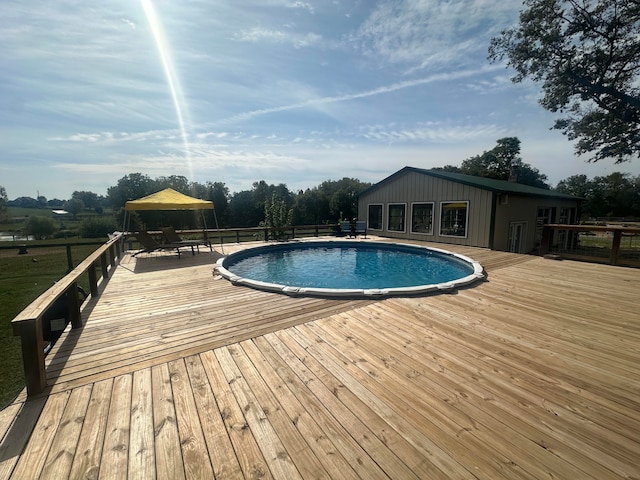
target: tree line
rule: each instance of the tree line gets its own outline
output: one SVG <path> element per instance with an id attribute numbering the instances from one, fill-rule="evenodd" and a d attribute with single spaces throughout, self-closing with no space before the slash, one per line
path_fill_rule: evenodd
<path id="1" fill-rule="evenodd" d="M 357 199 L 359 194 L 372 184 L 357 179 L 345 177 L 339 180 L 328 180 L 315 187 L 293 192 L 284 184 L 269 184 L 263 180 L 253 182 L 251 189 L 241 191 L 230 194 L 225 182 L 189 182 L 185 176 L 160 177 L 153 179 L 141 173 L 131 173 L 119 179 L 117 185 L 108 188 L 107 199 L 111 208 L 117 212 L 122 212 L 127 200 L 143 197 L 167 188 L 171 188 L 181 193 L 214 202 L 215 212 L 207 213 L 205 220 L 209 227 L 231 228 L 254 227 L 266 222 L 271 223 L 276 218 L 273 212 L 276 207 L 295 225 L 333 224 L 344 218 L 352 218 L 357 216 Z M 168 223 L 184 228 L 192 228 L 197 225 L 200 217 L 196 214 L 190 215 L 183 212 L 145 212 L 134 212 L 133 219 L 148 228 Z"/>
<path id="2" fill-rule="evenodd" d="M 22 197 L 9 202 L 4 187 L 0 186 L 0 221 L 6 220 L 7 206 L 41 207 L 46 206 L 62 207 L 75 216 L 87 209 L 101 215 L 108 208 L 114 215 L 102 222 L 86 219 L 83 236 L 97 236 L 105 228 L 154 229 L 167 225 L 173 225 L 180 229 L 201 228 L 203 217 L 196 213 L 157 211 L 133 212 L 131 225 L 123 226 L 124 208 L 127 201 L 143 197 L 167 188 L 198 198 L 213 201 L 216 212 L 208 212 L 204 219 L 207 227 L 233 228 L 252 227 L 263 225 L 279 227 L 285 224 L 304 225 L 335 224 L 342 220 L 358 217 L 357 197 L 372 184 L 353 178 L 345 177 L 339 180 L 327 180 L 316 186 L 305 190 L 292 191 L 284 184 L 269 184 L 263 180 L 254 182 L 251 188 L 231 194 L 225 183 L 220 181 L 202 183 L 189 181 L 185 176 L 176 175 L 153 178 L 141 173 L 130 173 L 119 179 L 116 185 L 109 187 L 105 197 L 89 191 L 74 191 L 71 198 L 65 201 L 58 200 L 52 205 L 43 196 L 36 199 Z M 606 176 L 598 176 L 590 179 L 584 174 L 573 175 L 559 182 L 554 190 L 583 198 L 582 220 L 606 217 L 640 217 L 640 177 L 616 172 Z M 547 176 L 531 165 L 522 161 L 520 154 L 520 141 L 516 136 L 498 139 L 494 148 L 464 160 L 460 166 L 446 165 L 437 169 L 445 171 L 504 180 L 511 179 L 523 184 L 550 189 Z"/>

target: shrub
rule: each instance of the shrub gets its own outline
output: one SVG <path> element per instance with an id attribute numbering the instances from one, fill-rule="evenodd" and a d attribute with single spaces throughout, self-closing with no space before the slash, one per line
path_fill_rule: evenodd
<path id="1" fill-rule="evenodd" d="M 78 231 L 75 230 L 63 229 L 58 231 L 53 234 L 53 238 L 66 238 L 75 237 L 79 236 Z"/>
<path id="2" fill-rule="evenodd" d="M 83 238 L 98 238 L 105 237 L 110 233 L 117 229 L 116 223 L 114 219 L 110 217 L 97 217 L 88 217 L 83 220 L 80 229 L 80 233 Z"/>
<path id="3" fill-rule="evenodd" d="M 32 235 L 37 240 L 42 240 L 52 235 L 56 229 L 56 225 L 53 219 L 45 216 L 33 215 L 28 218 L 25 224 L 25 228 L 27 235 Z"/>

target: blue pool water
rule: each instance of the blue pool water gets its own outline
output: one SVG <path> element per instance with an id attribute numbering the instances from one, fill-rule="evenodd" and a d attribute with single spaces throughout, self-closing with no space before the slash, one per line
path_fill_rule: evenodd
<path id="1" fill-rule="evenodd" d="M 420 247 L 379 242 L 327 241 L 323 242 L 302 242 L 249 249 L 226 257 L 221 264 L 221 274 L 232 280 L 240 279 L 245 283 L 259 282 L 279 287 L 293 287 L 306 290 L 315 289 L 336 291 L 371 290 L 387 290 L 439 285 L 462 279 L 478 273 L 478 268 L 471 260 L 444 252 Z M 225 270 L 231 273 L 225 276 Z"/>

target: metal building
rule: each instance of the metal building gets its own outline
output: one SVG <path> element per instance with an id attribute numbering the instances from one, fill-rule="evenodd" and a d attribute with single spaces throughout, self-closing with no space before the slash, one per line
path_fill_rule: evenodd
<path id="1" fill-rule="evenodd" d="M 367 222 L 368 233 L 388 237 L 421 240 L 489 248 L 495 250 L 523 253 L 535 252 L 539 247 L 542 235 L 542 225 L 549 223 L 573 224 L 577 222 L 580 199 L 570 195 L 508 181 L 499 180 L 434 170 L 405 167 L 364 191 L 359 197 L 358 207 L 359 219 Z"/>

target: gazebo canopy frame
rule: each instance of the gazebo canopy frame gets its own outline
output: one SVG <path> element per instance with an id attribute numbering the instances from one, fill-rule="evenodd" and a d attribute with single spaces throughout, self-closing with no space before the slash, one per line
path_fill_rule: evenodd
<path id="1" fill-rule="evenodd" d="M 202 212 L 203 228 L 205 232 L 207 228 L 206 221 L 204 214 L 204 210 L 212 210 L 216 224 L 216 228 L 219 229 L 218 222 L 213 202 L 199 199 L 186 195 L 169 188 L 163 190 L 136 200 L 127 201 L 125 205 L 125 213 L 123 221 L 123 232 L 129 232 L 130 216 L 127 212 L 134 211 L 138 211 L 165 210 L 169 211 L 186 210 L 198 210 Z"/>

